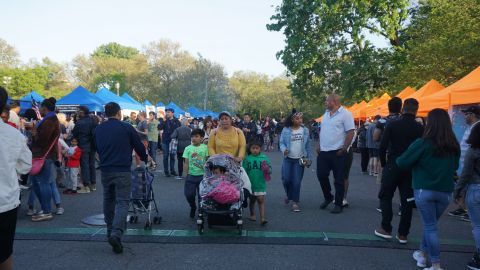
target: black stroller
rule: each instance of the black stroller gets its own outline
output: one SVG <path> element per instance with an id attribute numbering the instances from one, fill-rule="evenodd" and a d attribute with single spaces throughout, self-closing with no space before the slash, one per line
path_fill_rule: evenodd
<path id="1" fill-rule="evenodd" d="M 154 175 L 147 168 L 139 167 L 132 171 L 132 183 L 130 199 L 129 210 L 130 215 L 128 219 L 129 223 L 138 223 L 138 214 L 145 214 L 149 216 L 145 224 L 144 229 L 149 230 L 151 229 L 153 224 L 160 224 L 162 219 L 159 215 L 158 207 L 155 200 L 154 193 L 152 186 L 154 178 Z M 152 223 L 152 211 L 155 211 L 156 215 L 154 217 Z"/>
<path id="2" fill-rule="evenodd" d="M 241 236 L 243 227 L 242 212 L 242 203 L 244 199 L 242 173 L 240 165 L 234 160 L 232 156 L 223 154 L 221 155 L 214 155 L 209 158 L 205 165 L 205 174 L 203 179 L 200 184 L 199 190 L 200 198 L 199 209 L 197 221 L 197 226 L 199 234 L 204 234 L 205 216 L 207 220 L 209 229 L 213 226 L 235 226 Z M 230 190 L 230 194 L 225 196 L 225 200 L 219 199 L 223 196 L 216 197 L 211 195 L 217 191 L 221 193 L 224 191 L 220 186 L 225 187 Z"/>

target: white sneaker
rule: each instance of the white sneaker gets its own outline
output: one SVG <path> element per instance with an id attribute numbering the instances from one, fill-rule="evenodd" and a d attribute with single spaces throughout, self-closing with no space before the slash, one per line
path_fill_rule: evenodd
<path id="1" fill-rule="evenodd" d="M 91 192 L 89 187 L 87 186 L 82 187 L 79 191 L 78 189 L 77 193 L 82 194 L 87 194 Z"/>
<path id="2" fill-rule="evenodd" d="M 175 179 L 178 180 L 182 180 L 184 179 L 180 176 L 176 176 Z"/>
<path id="3" fill-rule="evenodd" d="M 37 213 L 37 211 L 33 209 L 28 209 L 27 213 L 25 214 L 28 216 L 33 216 L 37 214 L 44 214 L 43 213 L 43 211 L 41 210 Z"/>
<path id="4" fill-rule="evenodd" d="M 415 264 L 419 267 L 426 267 L 427 260 L 422 251 L 418 250 L 415 250 L 413 254 L 413 258 L 417 263 Z M 424 269 L 427 270 L 427 268 Z M 432 270 L 434 269 L 433 267 Z M 428 269 L 430 269 L 429 267 Z"/>
<path id="5" fill-rule="evenodd" d="M 342 207 L 348 207 L 349 205 L 348 201 L 345 199 L 344 199 L 342 203 Z"/>
<path id="6" fill-rule="evenodd" d="M 64 214 L 64 208 L 60 207 L 59 206 L 56 210 L 55 214 L 57 215 L 61 215 Z"/>

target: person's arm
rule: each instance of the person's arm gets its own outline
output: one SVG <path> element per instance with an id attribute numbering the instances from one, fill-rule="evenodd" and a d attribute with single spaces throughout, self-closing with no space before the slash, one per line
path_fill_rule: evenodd
<path id="1" fill-rule="evenodd" d="M 461 191 L 467 186 L 468 182 L 472 179 L 475 172 L 474 171 L 476 160 L 473 149 L 469 148 L 466 153 L 464 159 L 464 163 L 463 167 L 462 172 L 457 183 L 455 187 L 454 196 L 455 199 L 461 197 Z M 457 163 L 458 165 L 458 160 Z"/>
<path id="2" fill-rule="evenodd" d="M 19 155 L 16 163 L 16 167 L 15 167 L 18 174 L 27 174 L 31 170 L 32 164 L 32 154 L 26 143 L 22 138 L 21 141 L 20 139 L 21 147 Z"/>
<path id="3" fill-rule="evenodd" d="M 381 139 L 379 149 L 379 156 L 380 162 L 382 167 L 385 167 L 386 163 L 386 155 L 388 147 L 390 142 L 391 130 L 391 125 L 387 126 L 386 126 L 382 136 Z"/>
<path id="4" fill-rule="evenodd" d="M 354 136 L 354 129 L 350 129 L 352 130 L 347 131 L 343 147 L 340 149 L 341 153 L 340 154 L 346 153 L 348 149 L 349 148 Z"/>
<path id="5" fill-rule="evenodd" d="M 173 139 L 177 139 L 178 135 L 178 129 L 179 128 L 175 129 L 173 133 L 171 134 L 170 138 Z"/>
<path id="6" fill-rule="evenodd" d="M 396 159 L 396 163 L 400 168 L 405 169 L 411 169 L 419 160 L 424 150 L 424 146 L 426 142 L 422 139 L 416 139 L 418 140 L 414 141 L 402 155 Z"/>
<path id="7" fill-rule="evenodd" d="M 238 157 L 241 161 L 242 160 L 245 158 L 246 148 L 246 140 L 244 135 L 243 132 L 239 131 L 238 133 L 237 131 L 238 137 L 238 146 L 239 148 L 238 153 Z"/>
<path id="8" fill-rule="evenodd" d="M 305 133 L 304 137 L 306 141 L 305 146 L 305 151 L 307 155 L 306 154 L 307 159 L 311 159 L 311 153 L 310 155 L 311 149 L 311 141 L 309 133 L 309 129 L 304 127 Z"/>
<path id="9" fill-rule="evenodd" d="M 215 129 L 212 129 L 209 136 L 208 143 L 208 148 L 209 156 L 215 155 L 216 153 L 215 148 L 216 150 L 216 144 L 215 140 L 216 134 Z"/>
<path id="10" fill-rule="evenodd" d="M 148 160 L 148 157 L 146 149 L 139 136 L 136 130 L 131 126 L 129 126 L 129 129 L 130 141 L 132 144 L 136 153 L 140 156 L 140 159 L 145 162 L 149 161 Z"/>
<path id="11" fill-rule="evenodd" d="M 283 129 L 282 129 L 280 137 L 280 150 L 285 156 L 288 155 L 287 143 L 286 142 L 285 128 Z"/>
<path id="12" fill-rule="evenodd" d="M 189 173 L 189 162 L 188 158 L 183 158 L 183 162 L 184 174 L 185 175 L 187 176 Z"/>

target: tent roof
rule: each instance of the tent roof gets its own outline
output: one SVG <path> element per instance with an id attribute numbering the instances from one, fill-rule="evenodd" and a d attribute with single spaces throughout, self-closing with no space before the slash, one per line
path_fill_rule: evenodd
<path id="1" fill-rule="evenodd" d="M 149 100 L 145 100 L 143 103 L 143 105 L 148 106 L 153 106 L 153 105 Z"/>
<path id="2" fill-rule="evenodd" d="M 437 81 L 433 79 L 432 79 L 424 85 L 417 91 L 406 98 L 413 98 L 419 100 L 428 96 L 436 93 L 445 88 L 445 86 L 444 86 Z"/>
<path id="3" fill-rule="evenodd" d="M 158 107 L 165 107 L 165 104 L 161 102 L 159 102 L 155 105 Z"/>
<path id="4" fill-rule="evenodd" d="M 391 98 L 387 93 L 384 93 L 383 95 L 379 97 L 376 101 L 370 104 L 370 102 L 368 105 L 366 109 L 365 108 L 365 113 L 364 117 L 372 117 L 376 115 L 380 115 L 382 112 L 382 108 L 383 106 L 387 106 L 388 102 Z"/>
<path id="5" fill-rule="evenodd" d="M 181 115 L 185 114 L 185 111 L 180 108 L 179 106 L 172 102 L 169 103 L 169 104 L 165 106 L 167 110 L 168 108 L 169 110 L 169 108 L 174 110 L 174 114 L 177 118 L 178 117 Z"/>
<path id="6" fill-rule="evenodd" d="M 426 116 L 428 112 L 436 108 L 440 108 L 448 110 L 451 105 L 467 104 L 474 103 L 480 99 L 479 97 L 480 93 L 475 90 L 475 85 L 480 83 L 480 67 L 478 67 L 456 82 L 447 87 L 442 90 L 423 99 L 419 100 L 420 105 L 418 113 L 419 116 Z"/>
<path id="7" fill-rule="evenodd" d="M 24 96 L 19 100 L 22 102 L 31 102 L 32 97 L 36 102 L 41 102 L 45 99 L 34 90 L 32 90 L 32 91 Z"/>
<path id="8" fill-rule="evenodd" d="M 406 99 L 406 98 L 414 93 L 415 93 L 415 89 L 411 88 L 412 87 L 408 86 L 404 89 L 398 94 L 395 96 L 401 98 L 402 100 Z"/>
<path id="9" fill-rule="evenodd" d="M 79 86 L 70 93 L 57 101 L 57 105 L 78 105 L 85 106 L 91 111 L 105 111 L 102 104 L 104 102 L 86 89 L 85 87 Z"/>
<path id="10" fill-rule="evenodd" d="M 121 96 L 121 97 L 125 99 L 131 101 L 129 102 L 133 102 L 133 103 L 138 105 L 142 105 L 141 103 L 137 101 L 133 98 L 126 92 Z"/>
<path id="11" fill-rule="evenodd" d="M 101 88 L 96 92 L 95 96 L 96 96 L 102 100 L 104 105 L 107 103 L 111 102 L 115 102 L 119 104 L 121 108 L 121 109 L 125 109 L 141 111 L 146 109 L 141 105 L 140 105 L 133 103 L 129 100 L 122 97 L 116 95 L 110 91 L 106 88 Z"/>
<path id="12" fill-rule="evenodd" d="M 368 103 L 366 101 L 362 100 L 362 102 L 360 102 L 355 110 L 352 110 L 352 114 L 354 118 L 354 119 L 358 119 L 360 118 L 360 114 L 361 110 L 362 110 L 366 107 Z"/>
<path id="13" fill-rule="evenodd" d="M 207 114 L 194 106 L 192 106 L 188 108 L 187 111 L 192 117 L 203 117 L 207 115 Z"/>

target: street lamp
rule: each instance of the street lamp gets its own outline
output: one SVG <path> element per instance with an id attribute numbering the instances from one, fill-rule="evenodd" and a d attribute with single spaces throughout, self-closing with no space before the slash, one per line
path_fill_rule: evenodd
<path id="1" fill-rule="evenodd" d="M 120 83 L 118 81 L 117 83 L 116 81 L 115 86 L 117 92 L 117 96 L 119 96 Z"/>

